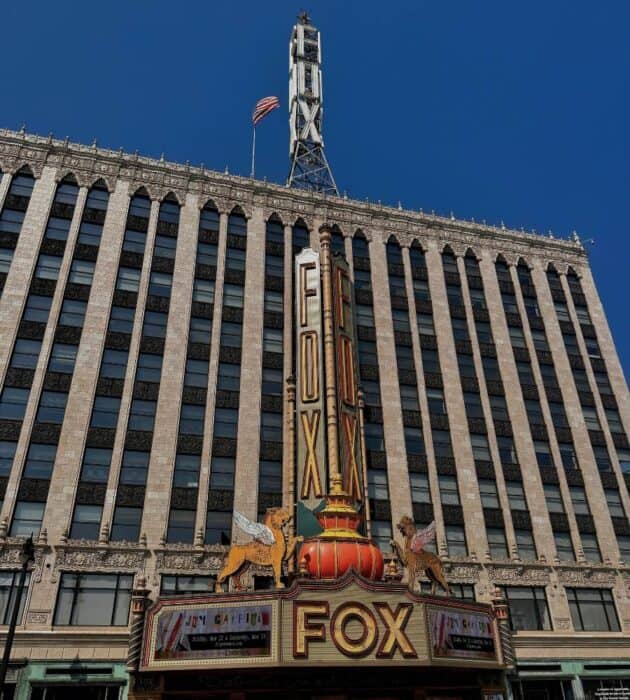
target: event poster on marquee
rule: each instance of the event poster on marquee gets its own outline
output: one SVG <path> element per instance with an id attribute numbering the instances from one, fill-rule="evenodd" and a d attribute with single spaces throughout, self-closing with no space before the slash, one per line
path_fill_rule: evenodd
<path id="1" fill-rule="evenodd" d="M 483 613 L 464 611 L 452 608 L 427 606 L 427 618 L 432 658 L 437 659 L 476 659 L 492 661 L 497 661 L 494 627 L 491 616 Z"/>

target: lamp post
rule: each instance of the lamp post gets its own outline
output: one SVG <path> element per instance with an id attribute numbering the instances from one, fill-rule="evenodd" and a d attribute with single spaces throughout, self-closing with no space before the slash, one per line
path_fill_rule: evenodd
<path id="1" fill-rule="evenodd" d="M 29 563 L 34 561 L 34 548 L 32 536 L 30 536 L 24 542 L 20 554 L 21 570 L 14 605 L 11 613 L 11 617 L 6 639 L 2 661 L 0 668 L 0 698 L 4 698 L 4 687 L 17 621 L 19 611 Z"/>

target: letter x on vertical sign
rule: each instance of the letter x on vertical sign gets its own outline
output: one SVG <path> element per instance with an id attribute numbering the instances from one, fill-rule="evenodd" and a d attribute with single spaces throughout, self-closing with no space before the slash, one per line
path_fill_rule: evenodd
<path id="1" fill-rule="evenodd" d="M 302 484 L 301 495 L 301 499 L 309 499 L 312 489 L 314 497 L 323 497 L 323 492 L 316 455 L 316 444 L 321 414 L 319 410 L 315 410 L 310 412 L 305 411 L 301 412 L 300 417 L 301 422 L 304 433 L 306 445 L 306 452 Z"/>

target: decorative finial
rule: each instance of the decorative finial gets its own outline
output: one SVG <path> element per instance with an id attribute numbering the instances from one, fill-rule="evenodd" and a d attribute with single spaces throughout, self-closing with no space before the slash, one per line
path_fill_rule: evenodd
<path id="1" fill-rule="evenodd" d="M 198 528 L 195 534 L 194 541 L 194 546 L 197 547 L 203 547 L 204 541 L 204 532 L 202 527 Z"/>
<path id="2" fill-rule="evenodd" d="M 124 150 L 122 146 L 120 146 L 119 149 L 119 154 L 121 157 L 124 153 Z"/>
<path id="3" fill-rule="evenodd" d="M 26 131 L 26 124 L 24 123 L 23 122 L 19 131 L 19 134 L 24 135 L 25 135 Z"/>
<path id="4" fill-rule="evenodd" d="M 160 538 L 159 542 L 159 546 L 161 547 L 165 547 L 166 545 L 167 535 L 166 531 L 165 531 Z"/>
<path id="5" fill-rule="evenodd" d="M 455 220 L 455 216 L 453 210 L 451 210 L 450 213 L 450 218 L 451 220 Z"/>
<path id="6" fill-rule="evenodd" d="M 97 149 L 97 140 L 95 136 L 91 145 L 91 146 L 93 149 Z"/>
<path id="7" fill-rule="evenodd" d="M 47 529 L 43 528 L 40 532 L 39 537 L 38 535 L 37 543 L 41 545 L 46 545 L 48 541 L 47 533 Z"/>
<path id="8" fill-rule="evenodd" d="M 64 140 L 64 146 L 67 147 L 68 147 L 69 143 L 69 136 L 66 136 Z"/>
<path id="9" fill-rule="evenodd" d="M 159 161 L 160 163 L 164 163 L 165 161 L 164 152 L 162 152 L 160 156 Z"/>
<path id="10" fill-rule="evenodd" d="M 310 18 L 307 11 L 303 10 L 298 14 L 298 19 L 300 23 L 305 25 L 310 23 Z"/>
<path id="11" fill-rule="evenodd" d="M 48 142 L 49 144 L 52 143 L 53 137 L 53 132 L 49 132 L 48 137 Z"/>
<path id="12" fill-rule="evenodd" d="M 4 540 L 7 536 L 8 528 L 8 517 L 4 517 L 0 522 L 0 539 Z"/>
<path id="13" fill-rule="evenodd" d="M 346 201 L 348 198 L 347 191 L 344 190 L 343 197 Z"/>
<path id="14" fill-rule="evenodd" d="M 139 539 L 139 543 L 141 547 L 145 547 L 146 548 L 148 543 L 148 539 L 146 533 L 143 532 L 140 537 Z"/>
<path id="15" fill-rule="evenodd" d="M 501 220 L 500 225 L 500 227 L 502 230 L 506 230 L 506 227 L 503 220 Z"/>
<path id="16" fill-rule="evenodd" d="M 68 539 L 69 531 L 67 527 L 62 531 L 60 538 L 60 542 L 63 544 L 67 543 Z"/>
<path id="17" fill-rule="evenodd" d="M 571 240 L 576 243 L 580 243 L 581 241 L 579 236 L 576 230 L 573 230 L 571 234 Z"/>
<path id="18" fill-rule="evenodd" d="M 99 543 L 107 543 L 109 539 L 109 528 L 108 523 L 103 523 L 99 534 L 99 538 L 98 539 Z"/>
<path id="19" fill-rule="evenodd" d="M 229 175 L 229 171 L 227 163 L 224 170 L 224 174 L 226 175 Z"/>
<path id="20" fill-rule="evenodd" d="M 402 210 L 403 208 L 400 200 L 398 200 L 398 202 L 397 206 L 398 210 Z"/>

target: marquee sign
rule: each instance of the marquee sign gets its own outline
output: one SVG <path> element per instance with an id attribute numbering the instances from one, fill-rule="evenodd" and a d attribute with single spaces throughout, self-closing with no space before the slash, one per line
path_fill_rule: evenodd
<path id="1" fill-rule="evenodd" d="M 333 582 L 303 580 L 284 590 L 216 595 L 193 598 L 162 598 L 148 612 L 140 670 L 175 670 L 183 668 L 271 666 L 297 667 L 306 665 L 341 666 L 366 662 L 371 666 L 419 666 L 442 665 L 499 668 L 501 663 L 500 645 L 496 620 L 488 606 L 449 599 L 412 594 L 404 586 L 369 581 L 351 573 Z"/>

